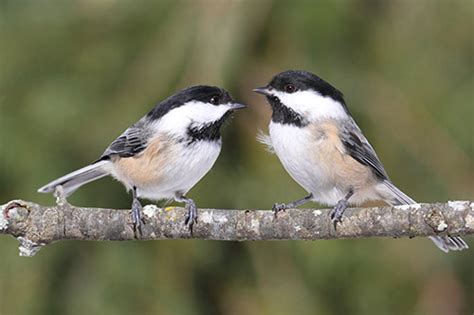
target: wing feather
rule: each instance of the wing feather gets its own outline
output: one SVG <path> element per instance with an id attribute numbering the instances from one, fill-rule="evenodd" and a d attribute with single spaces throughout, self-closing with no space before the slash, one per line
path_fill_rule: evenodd
<path id="1" fill-rule="evenodd" d="M 368 141 L 364 136 L 361 131 L 353 121 L 353 124 L 348 125 L 342 128 L 341 133 L 341 140 L 347 152 L 351 156 L 360 163 L 369 166 L 374 174 L 381 180 L 388 180 L 388 176 L 382 164 L 376 154 L 374 150 Z"/>
<path id="2" fill-rule="evenodd" d="M 124 132 L 116 139 L 111 143 L 105 151 L 100 159 L 101 160 L 110 158 L 111 156 L 130 157 L 134 156 L 144 150 L 147 146 L 148 141 L 149 137 L 149 131 L 145 124 L 141 120 L 133 125 Z"/>

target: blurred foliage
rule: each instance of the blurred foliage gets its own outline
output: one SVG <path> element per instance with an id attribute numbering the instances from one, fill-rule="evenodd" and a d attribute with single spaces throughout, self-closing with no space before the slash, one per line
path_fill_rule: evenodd
<path id="1" fill-rule="evenodd" d="M 250 90 L 265 83 L 277 72 L 287 69 L 304 69 L 315 72 L 344 91 L 351 111 L 379 154 L 394 182 L 420 202 L 474 198 L 474 109 L 473 104 L 474 2 L 470 0 L 450 1 L 266 1 L 117 1 L 109 0 L 45 1 L 1 0 L 0 9 L 0 198 L 3 202 L 18 197 L 46 204 L 54 202 L 51 196 L 36 194 L 36 189 L 48 181 L 93 161 L 119 133 L 149 110 L 157 102 L 185 86 L 202 83 L 222 86 L 251 108 L 235 115 L 235 119 L 225 127 L 223 152 L 214 168 L 190 193 L 200 207 L 239 208 L 269 208 L 275 202 L 291 201 L 305 194 L 290 178 L 276 159 L 254 140 L 258 129 L 266 129 L 270 113 L 264 99 Z M 429 314 L 471 314 L 474 307 L 474 250 L 445 255 L 425 239 L 387 239 L 304 242 L 248 242 L 172 241 L 113 243 L 63 242 L 50 246 L 31 259 L 19 258 L 15 239 L 0 238 L 0 314 Z M 128 209 L 131 200 L 121 185 L 108 178 L 86 186 L 70 198 L 73 204 Z"/>

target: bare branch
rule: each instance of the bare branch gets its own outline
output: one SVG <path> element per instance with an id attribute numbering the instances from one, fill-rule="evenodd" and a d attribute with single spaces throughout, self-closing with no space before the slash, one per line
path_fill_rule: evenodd
<path id="1" fill-rule="evenodd" d="M 141 240 L 178 239 L 230 240 L 235 241 L 260 240 L 307 240 L 376 237 L 406 237 L 444 235 L 474 235 L 474 202 L 466 201 L 451 201 L 446 203 L 419 204 L 391 207 L 353 208 L 346 211 L 342 222 L 335 231 L 327 210 L 299 209 L 287 210 L 279 213 L 278 218 L 274 218 L 273 212 L 268 210 L 235 210 L 199 209 L 199 217 L 192 236 L 184 223 L 185 209 L 177 207 L 159 208 L 153 205 L 144 206 L 145 223 Z M 15 200 L 1 206 L 2 214 L 0 218 L 0 234 L 8 234 L 20 240 L 20 255 L 33 256 L 43 245 L 60 240 L 91 240 L 98 241 L 109 240 L 114 241 L 137 240 L 133 231 L 129 211 L 123 210 L 75 207 L 67 203 L 61 202 L 54 206 L 42 206 L 31 202 Z"/>

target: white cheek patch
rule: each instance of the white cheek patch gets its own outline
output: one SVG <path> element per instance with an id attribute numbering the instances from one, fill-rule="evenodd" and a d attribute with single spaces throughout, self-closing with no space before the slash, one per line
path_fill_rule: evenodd
<path id="1" fill-rule="evenodd" d="M 348 117 L 343 105 L 327 96 L 323 96 L 319 93 L 311 90 L 305 91 L 298 91 L 294 93 L 288 93 L 277 91 L 272 91 L 273 95 L 279 98 L 281 103 L 299 113 L 309 120 L 316 120 L 328 118 L 337 119 L 343 119 Z"/>
<path id="2" fill-rule="evenodd" d="M 211 123 L 220 119 L 230 108 L 230 104 L 214 105 L 207 103 L 192 101 L 173 109 L 164 115 L 161 119 L 157 121 L 155 126 L 158 131 L 171 133 L 181 135 L 186 133 L 190 124 L 198 125 Z"/>

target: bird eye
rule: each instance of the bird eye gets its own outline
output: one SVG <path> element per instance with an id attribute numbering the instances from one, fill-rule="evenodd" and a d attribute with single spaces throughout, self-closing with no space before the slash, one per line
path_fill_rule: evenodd
<path id="1" fill-rule="evenodd" d="M 213 96 L 212 98 L 211 96 L 210 103 L 214 105 L 218 105 L 219 103 L 219 97 L 217 96 Z"/>
<path id="2" fill-rule="evenodd" d="M 290 93 L 294 93 L 296 91 L 296 87 L 292 84 L 287 84 L 284 88 L 285 92 Z"/>

